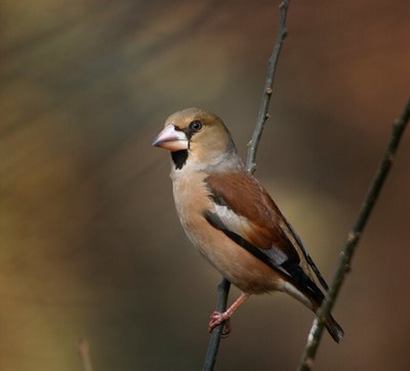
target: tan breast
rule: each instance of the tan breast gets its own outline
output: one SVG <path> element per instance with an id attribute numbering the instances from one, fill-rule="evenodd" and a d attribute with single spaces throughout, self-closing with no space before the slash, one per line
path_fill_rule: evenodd
<path id="1" fill-rule="evenodd" d="M 260 293 L 274 290 L 279 288 L 284 283 L 278 274 L 265 264 L 253 256 L 226 236 L 224 233 L 211 226 L 206 220 L 203 215 L 204 210 L 212 210 L 213 205 L 208 196 L 208 191 L 204 182 L 207 174 L 203 173 L 196 173 L 186 177 L 182 176 L 173 178 L 173 184 L 174 198 L 178 215 L 182 225 L 188 237 L 194 245 L 200 252 L 220 273 L 241 290 L 248 293 Z"/>

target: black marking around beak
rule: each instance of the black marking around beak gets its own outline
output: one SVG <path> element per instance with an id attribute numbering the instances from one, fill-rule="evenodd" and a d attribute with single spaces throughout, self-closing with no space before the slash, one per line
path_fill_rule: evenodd
<path id="1" fill-rule="evenodd" d="M 187 139 L 188 143 L 188 150 L 190 150 L 190 148 L 191 138 L 193 133 L 190 133 L 189 128 L 187 128 L 183 129 L 175 125 L 174 124 L 175 131 L 179 131 L 184 133 Z M 185 160 L 181 167 L 181 169 L 183 165 L 186 161 L 186 157 Z M 188 152 L 187 155 L 188 157 Z M 178 167 L 177 168 L 178 170 Z"/>
<path id="2" fill-rule="evenodd" d="M 171 157 L 176 169 L 182 169 L 186 162 L 188 157 L 188 150 L 181 150 L 179 151 L 171 152 Z M 188 143 L 188 147 L 189 149 L 189 145 Z"/>
<path id="3" fill-rule="evenodd" d="M 172 161 L 174 162 L 176 169 L 182 169 L 186 162 L 188 158 L 191 143 L 191 139 L 196 132 L 196 131 L 189 127 L 189 126 L 185 128 L 181 128 L 174 124 L 173 124 L 175 131 L 179 131 L 184 133 L 185 134 L 188 141 L 188 150 L 184 150 L 173 152 L 171 152 Z"/>
<path id="4" fill-rule="evenodd" d="M 174 125 L 175 130 L 178 131 L 184 132 L 188 141 L 188 149 L 190 149 L 191 140 L 193 136 L 193 135 L 197 133 L 197 131 L 193 129 L 189 126 L 185 128 L 181 128 L 176 125 Z"/>

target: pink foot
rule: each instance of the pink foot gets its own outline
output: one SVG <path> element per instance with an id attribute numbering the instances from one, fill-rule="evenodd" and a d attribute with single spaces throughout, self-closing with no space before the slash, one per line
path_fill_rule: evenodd
<path id="1" fill-rule="evenodd" d="M 230 320 L 229 322 L 230 317 L 226 312 L 222 313 L 217 311 L 214 311 L 210 316 L 210 320 L 208 326 L 208 330 L 210 334 L 216 326 L 217 327 L 223 323 L 224 323 L 224 327 L 222 333 L 222 337 L 227 337 L 231 331 Z"/>

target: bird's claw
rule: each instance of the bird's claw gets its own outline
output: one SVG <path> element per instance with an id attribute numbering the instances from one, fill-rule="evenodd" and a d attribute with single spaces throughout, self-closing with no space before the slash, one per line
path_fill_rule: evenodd
<path id="1" fill-rule="evenodd" d="M 230 316 L 225 312 L 222 313 L 217 311 L 213 311 L 210 316 L 210 320 L 208 326 L 208 330 L 210 334 L 214 329 L 216 327 L 222 324 L 223 324 L 222 337 L 228 337 L 231 331 L 230 320 Z"/>

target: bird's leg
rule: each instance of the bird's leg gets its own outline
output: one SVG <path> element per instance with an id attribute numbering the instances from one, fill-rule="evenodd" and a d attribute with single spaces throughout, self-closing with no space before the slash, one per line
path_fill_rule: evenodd
<path id="1" fill-rule="evenodd" d="M 245 293 L 241 293 L 241 295 L 234 302 L 225 312 L 221 312 L 215 311 L 211 314 L 208 329 L 210 333 L 216 327 L 225 322 L 223 333 L 224 336 L 226 336 L 230 333 L 231 329 L 230 327 L 229 320 L 236 311 L 240 306 L 242 304 L 248 299 L 250 295 Z"/>

